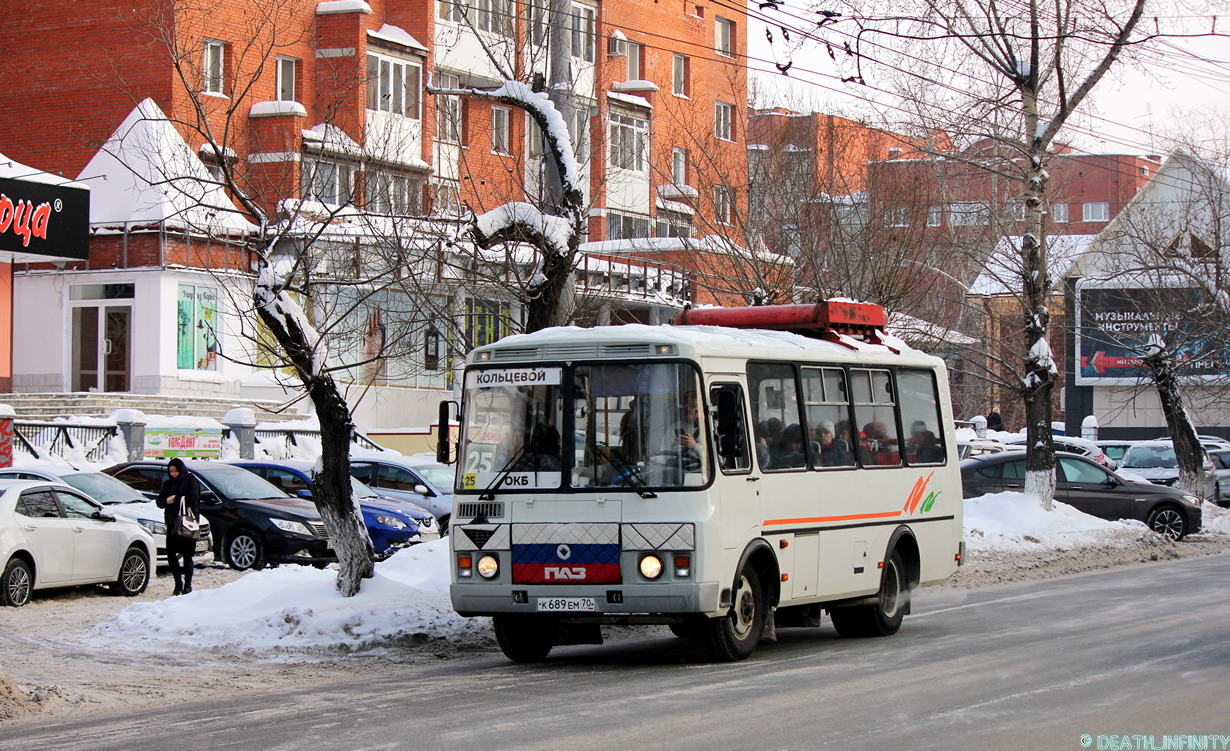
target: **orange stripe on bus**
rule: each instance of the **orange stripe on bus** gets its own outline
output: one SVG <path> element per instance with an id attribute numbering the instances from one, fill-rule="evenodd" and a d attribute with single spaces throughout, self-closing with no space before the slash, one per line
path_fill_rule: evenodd
<path id="1" fill-rule="evenodd" d="M 901 511 L 879 513 L 824 517 L 780 519 L 767 520 L 762 524 L 765 526 L 788 524 L 796 524 L 830 522 L 844 521 L 866 519 L 887 518 L 903 516 Z"/>

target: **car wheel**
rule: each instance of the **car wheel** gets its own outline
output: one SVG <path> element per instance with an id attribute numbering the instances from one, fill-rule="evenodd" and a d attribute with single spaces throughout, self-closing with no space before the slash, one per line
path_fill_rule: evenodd
<path id="1" fill-rule="evenodd" d="M 5 606 L 20 607 L 26 605 L 31 599 L 33 583 L 32 569 L 26 561 L 19 558 L 13 558 L 7 563 L 0 581 L 0 600 Z"/>
<path id="2" fill-rule="evenodd" d="M 892 635 L 897 632 L 909 607 L 910 589 L 906 571 L 900 555 L 895 549 L 884 563 L 880 587 L 874 603 L 842 608 L 833 608 L 830 612 L 832 622 L 839 635 L 848 638 L 875 637 Z"/>
<path id="3" fill-rule="evenodd" d="M 132 547 L 126 552 L 121 565 L 117 580 L 109 586 L 114 594 L 131 597 L 140 595 L 147 587 L 150 576 L 150 568 L 148 556 L 138 548 Z"/>
<path id="4" fill-rule="evenodd" d="M 1150 512 L 1146 523 L 1154 532 L 1167 536 L 1177 541 L 1183 539 L 1187 533 L 1187 521 L 1183 514 L 1173 506 L 1166 505 L 1157 507 Z"/>
<path id="5" fill-rule="evenodd" d="M 449 533 L 449 527 L 451 520 L 451 515 L 445 515 L 440 517 L 437 523 L 439 531 L 440 537 L 447 537 Z"/>
<path id="6" fill-rule="evenodd" d="M 512 615 L 494 615 L 492 620 L 497 642 L 505 656 L 515 662 L 541 662 L 547 657 L 554 645 L 556 630 L 554 623 L 546 619 Z"/>
<path id="7" fill-rule="evenodd" d="M 708 644 L 710 653 L 716 660 L 730 662 L 746 659 L 753 653 L 757 646 L 764 628 L 766 613 L 759 573 L 751 567 L 745 567 L 739 577 L 734 595 L 734 603 L 729 613 L 721 618 L 711 619 L 708 623 Z"/>
<path id="8" fill-rule="evenodd" d="M 246 528 L 233 533 L 229 538 L 225 550 L 227 563 L 232 569 L 239 570 L 253 569 L 258 570 L 265 566 L 265 546 L 263 541 L 257 533 Z"/>

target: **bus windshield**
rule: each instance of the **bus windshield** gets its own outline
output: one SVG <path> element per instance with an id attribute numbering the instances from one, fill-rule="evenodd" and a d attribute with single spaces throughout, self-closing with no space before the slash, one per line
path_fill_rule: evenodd
<path id="1" fill-rule="evenodd" d="M 694 367 L 678 361 L 642 364 L 584 363 L 568 366 L 543 366 L 473 369 L 467 372 L 459 483 L 461 490 L 482 492 L 531 489 L 612 488 L 635 490 L 704 486 L 709 482 L 710 464 L 700 379 Z"/>

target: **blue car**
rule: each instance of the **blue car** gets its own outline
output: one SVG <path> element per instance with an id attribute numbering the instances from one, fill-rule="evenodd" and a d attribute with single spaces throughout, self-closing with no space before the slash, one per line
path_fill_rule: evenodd
<path id="1" fill-rule="evenodd" d="M 390 554 L 399 548 L 440 538 L 440 530 L 434 516 L 422 507 L 408 502 L 381 496 L 366 485 L 352 478 L 352 488 L 357 499 L 376 554 L 382 556 Z M 289 494 L 303 498 L 311 499 L 311 480 L 314 466 L 312 462 L 300 460 L 280 460 L 276 461 L 236 461 L 229 464 L 253 472 Z"/>

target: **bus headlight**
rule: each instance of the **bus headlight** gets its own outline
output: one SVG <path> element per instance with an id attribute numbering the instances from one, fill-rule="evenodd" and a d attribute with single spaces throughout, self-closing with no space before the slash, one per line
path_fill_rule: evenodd
<path id="1" fill-rule="evenodd" d="M 499 561 L 496 556 L 488 554 L 479 558 L 477 564 L 477 569 L 480 576 L 486 579 L 491 579 L 497 576 L 499 572 Z"/>
<path id="2" fill-rule="evenodd" d="M 664 567 L 662 561 L 657 555 L 649 554 L 641 558 L 639 566 L 640 573 L 646 578 L 652 580 L 659 578 L 662 573 Z"/>

